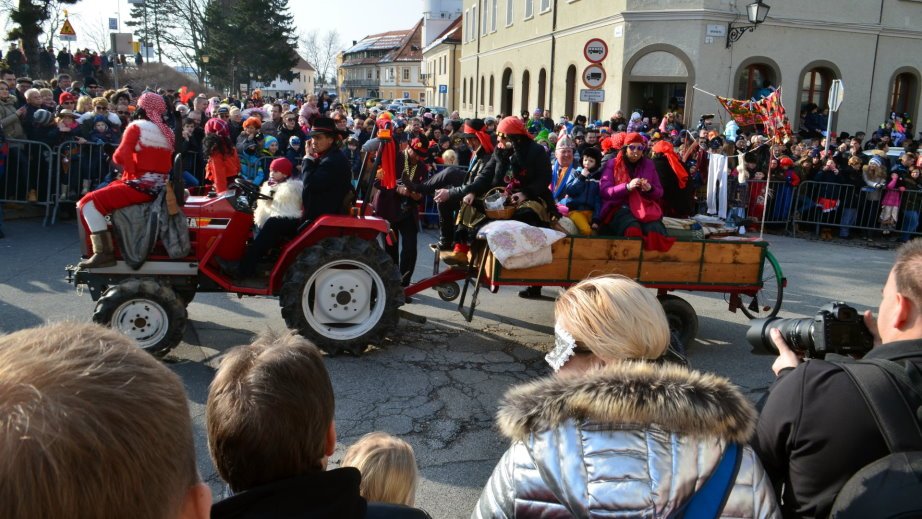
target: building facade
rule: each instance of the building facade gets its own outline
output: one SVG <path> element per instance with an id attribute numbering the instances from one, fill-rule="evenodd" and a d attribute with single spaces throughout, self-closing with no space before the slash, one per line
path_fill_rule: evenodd
<path id="1" fill-rule="evenodd" d="M 424 83 L 426 87 L 426 98 L 430 106 L 438 106 L 446 108 L 449 112 L 459 108 L 461 40 L 462 30 L 462 19 L 458 17 L 423 50 L 423 57 Z"/>
<path id="2" fill-rule="evenodd" d="M 299 94 L 304 95 L 314 92 L 316 71 L 304 58 L 299 56 L 299 61 L 292 70 L 293 78 L 289 81 L 280 77 L 276 77 L 271 83 L 267 84 L 256 81 L 251 81 L 249 87 L 249 91 L 252 91 L 258 87 L 264 96 L 281 97 Z"/>
<path id="3" fill-rule="evenodd" d="M 368 36 L 343 52 L 343 60 L 340 68 L 342 79 L 342 91 L 347 98 L 362 97 L 377 97 L 389 99 L 402 98 L 425 102 L 425 89 L 421 75 L 422 45 L 422 19 L 412 29 L 401 31 L 392 31 Z"/>
<path id="4" fill-rule="evenodd" d="M 877 0 L 846 5 L 836 0 L 814 0 L 810 2 L 773 2 L 767 20 L 727 47 L 729 24 L 747 24 L 744 2 L 715 0 L 464 0 L 462 40 L 460 111 L 466 117 L 516 113 L 541 107 L 552 112 L 552 116 L 586 114 L 595 119 L 609 118 L 616 110 L 666 112 L 670 104 L 677 105 L 687 124 L 695 124 L 702 113 L 716 113 L 728 119 L 712 95 L 747 99 L 766 84 L 783 88 L 783 102 L 794 126 L 809 103 L 825 107 L 831 80 L 841 78 L 847 95 L 834 121 L 838 130 L 855 131 L 877 127 L 893 111 L 909 113 L 915 121 L 919 115 L 922 30 L 910 22 L 922 18 L 922 2 L 903 0 Z M 584 55 L 585 44 L 596 37 L 607 44 L 607 56 L 599 64 L 605 72 L 586 70 L 591 63 Z M 604 101 L 593 103 L 580 101 L 580 90 L 603 90 Z"/>

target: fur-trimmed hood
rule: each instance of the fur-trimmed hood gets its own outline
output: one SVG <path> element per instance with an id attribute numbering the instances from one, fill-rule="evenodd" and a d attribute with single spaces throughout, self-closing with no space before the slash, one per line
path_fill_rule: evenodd
<path id="1" fill-rule="evenodd" d="M 531 433 L 547 431 L 570 419 L 600 424 L 637 425 L 639 429 L 652 425 L 665 431 L 691 436 L 716 437 L 726 441 L 747 443 L 755 429 L 756 413 L 753 406 L 729 380 L 720 376 L 692 371 L 676 365 L 662 365 L 646 362 L 623 362 L 576 376 L 554 376 L 511 388 L 501 402 L 497 417 L 498 426 L 504 435 L 514 440 L 525 440 Z"/>

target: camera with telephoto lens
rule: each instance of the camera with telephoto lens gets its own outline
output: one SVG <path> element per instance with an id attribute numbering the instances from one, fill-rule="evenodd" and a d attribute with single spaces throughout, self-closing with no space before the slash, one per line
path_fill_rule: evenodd
<path id="1" fill-rule="evenodd" d="M 784 340 L 794 352 L 803 353 L 805 357 L 823 359 L 828 353 L 861 357 L 873 348 L 873 337 L 864 322 L 863 317 L 855 308 L 843 302 L 832 302 L 822 306 L 814 317 L 794 319 L 770 318 L 753 320 L 745 337 L 754 348 L 760 348 L 766 351 L 778 353 L 770 337 L 771 329 L 778 329 Z"/>

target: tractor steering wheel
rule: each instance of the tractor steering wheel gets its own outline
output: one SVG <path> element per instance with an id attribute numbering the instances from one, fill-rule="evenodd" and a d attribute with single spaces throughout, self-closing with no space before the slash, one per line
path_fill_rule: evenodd
<path id="1" fill-rule="evenodd" d="M 253 203 L 257 200 L 261 199 L 266 200 L 272 200 L 272 197 L 262 194 L 258 186 L 257 185 L 242 177 L 238 176 L 234 181 L 234 185 Z"/>

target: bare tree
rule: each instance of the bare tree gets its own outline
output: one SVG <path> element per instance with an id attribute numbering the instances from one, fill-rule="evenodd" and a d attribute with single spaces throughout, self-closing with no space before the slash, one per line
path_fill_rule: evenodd
<path id="1" fill-rule="evenodd" d="M 89 41 L 93 49 L 100 53 L 106 52 L 110 45 L 110 39 L 107 18 L 103 15 L 102 17 L 98 17 L 94 20 L 88 22 L 84 24 L 85 40 Z"/>
<path id="2" fill-rule="evenodd" d="M 322 89 L 329 81 L 334 83 L 336 55 L 342 50 L 339 33 L 335 29 L 324 33 L 313 30 L 303 35 L 299 40 L 300 45 L 304 53 L 306 59 L 316 71 L 319 85 Z"/>

